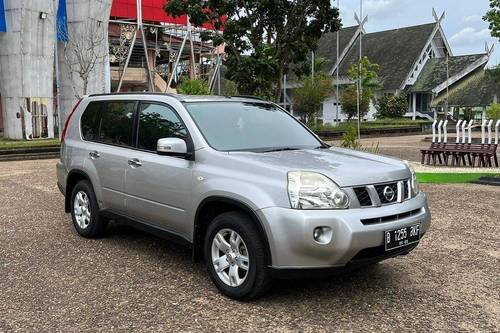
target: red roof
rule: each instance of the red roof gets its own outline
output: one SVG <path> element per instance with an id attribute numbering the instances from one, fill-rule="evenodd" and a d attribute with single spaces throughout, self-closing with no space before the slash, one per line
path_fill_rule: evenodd
<path id="1" fill-rule="evenodd" d="M 186 25 L 187 23 L 187 17 L 185 16 L 174 18 L 168 15 L 163 9 L 164 5 L 169 1 L 166 0 L 142 0 L 142 16 L 144 21 L 171 23 Z M 111 17 L 130 19 L 137 19 L 136 0 L 112 0 Z M 213 29 L 213 25 L 205 25 L 202 27 L 209 29 Z"/>

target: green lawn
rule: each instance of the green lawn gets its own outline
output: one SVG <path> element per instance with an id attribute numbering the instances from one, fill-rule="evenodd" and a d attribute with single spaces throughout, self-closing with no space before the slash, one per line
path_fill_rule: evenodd
<path id="1" fill-rule="evenodd" d="M 31 141 L 25 140 L 15 140 L 0 138 L 0 149 L 17 148 L 28 148 L 32 147 L 51 146 L 56 146 L 60 145 L 59 139 L 45 139 L 29 140 Z"/>
<path id="2" fill-rule="evenodd" d="M 421 183 L 448 184 L 451 183 L 465 183 L 470 182 L 484 176 L 491 176 L 500 177 L 500 173 L 417 173 L 417 180 Z"/>

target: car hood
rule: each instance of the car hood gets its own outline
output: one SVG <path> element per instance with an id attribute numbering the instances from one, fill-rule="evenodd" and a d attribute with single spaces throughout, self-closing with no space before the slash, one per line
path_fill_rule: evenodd
<path id="1" fill-rule="evenodd" d="M 235 160 L 247 164 L 252 164 L 260 168 L 268 168 L 285 172 L 296 170 L 300 170 L 315 171 L 326 175 L 342 187 L 378 183 L 404 179 L 411 177 L 411 173 L 405 163 L 400 160 L 384 156 L 372 154 L 336 147 L 328 149 L 297 150 L 262 153 L 244 152 L 233 152 L 229 153 L 230 157 Z"/>

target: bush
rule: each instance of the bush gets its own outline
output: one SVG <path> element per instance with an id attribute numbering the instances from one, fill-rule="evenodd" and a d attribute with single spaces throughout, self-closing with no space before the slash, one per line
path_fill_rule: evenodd
<path id="1" fill-rule="evenodd" d="M 208 83 L 203 80 L 197 79 L 186 79 L 188 80 L 183 80 L 181 84 L 177 87 L 178 92 L 182 94 L 191 95 L 209 95 L 210 93 Z"/>
<path id="2" fill-rule="evenodd" d="M 380 98 L 377 103 L 377 111 L 376 118 L 399 118 L 403 116 L 408 110 L 408 102 L 406 93 L 402 93 L 398 95 L 385 95 Z"/>
<path id="3" fill-rule="evenodd" d="M 359 149 L 360 147 L 360 142 L 358 141 L 358 137 L 357 130 L 355 126 L 349 125 L 346 129 L 342 136 L 342 141 L 341 146 L 346 148 L 355 149 Z"/>
<path id="4" fill-rule="evenodd" d="M 486 114 L 488 119 L 500 119 L 500 103 L 496 103 L 494 102 L 489 106 L 488 106 L 486 110 Z"/>

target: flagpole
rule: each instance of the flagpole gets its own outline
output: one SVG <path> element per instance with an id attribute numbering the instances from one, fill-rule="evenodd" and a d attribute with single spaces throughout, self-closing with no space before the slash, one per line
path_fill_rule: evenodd
<path id="1" fill-rule="evenodd" d="M 362 64 L 361 66 L 362 54 L 362 36 L 363 32 L 362 30 L 362 26 L 361 24 L 361 29 L 359 41 L 359 62 L 358 83 L 359 87 L 358 92 L 358 101 L 357 110 L 358 126 L 357 131 L 358 129 L 358 140 L 362 139 L 361 138 L 360 133 L 360 122 L 361 124 L 360 116 L 360 112 L 362 96 L 362 89 L 361 74 Z M 362 3 L 363 0 L 360 0 L 360 14 L 361 20 L 363 20 Z"/>
<path id="2" fill-rule="evenodd" d="M 336 33 L 336 59 L 337 63 L 336 74 L 336 124 L 338 124 L 339 118 L 339 69 L 340 65 L 339 60 L 339 29 Z M 337 8 L 340 16 L 340 10 L 339 1 L 341 0 L 337 0 Z"/>
<path id="3" fill-rule="evenodd" d="M 56 108 L 58 119 L 58 125 L 57 123 L 58 132 L 59 139 L 62 133 L 62 129 L 61 126 L 63 119 L 61 119 L 61 115 L 60 111 L 61 107 L 60 100 L 60 81 L 59 74 L 58 51 L 58 14 L 56 10 L 55 0 L 52 3 L 54 13 L 55 23 L 55 29 L 54 52 L 55 70 L 56 92 Z"/>

